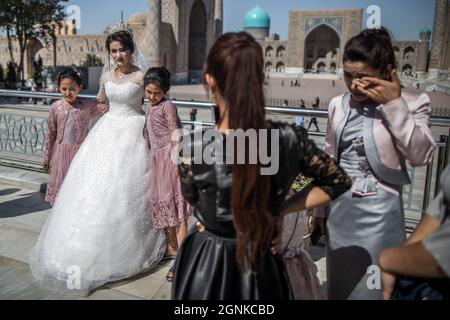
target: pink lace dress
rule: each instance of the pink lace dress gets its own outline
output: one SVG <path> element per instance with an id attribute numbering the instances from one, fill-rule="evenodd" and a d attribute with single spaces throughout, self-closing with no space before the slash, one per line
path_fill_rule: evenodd
<path id="1" fill-rule="evenodd" d="M 79 148 L 88 134 L 90 121 L 94 118 L 102 115 L 108 110 L 108 106 L 103 104 L 99 104 L 95 101 L 80 100 L 73 106 L 66 104 L 63 99 L 51 104 L 48 122 L 48 129 L 45 141 L 45 161 L 49 161 L 50 165 L 50 172 L 49 181 L 47 187 L 45 200 L 53 206 L 60 187 L 67 173 L 71 163 Z"/>
<path id="2" fill-rule="evenodd" d="M 178 169 L 177 164 L 172 161 L 171 156 L 173 148 L 178 142 L 170 139 L 178 127 L 178 118 L 177 111 L 173 104 L 169 101 L 164 100 L 154 106 L 150 104 L 147 106 L 146 121 L 143 133 L 150 151 L 150 214 L 156 228 L 161 229 L 177 226 L 191 215 L 192 209 L 184 199 L 181 192 L 181 187 L 178 175 Z"/>
<path id="3" fill-rule="evenodd" d="M 298 212 L 287 215 L 284 219 L 282 240 L 283 257 L 286 270 L 288 275 L 295 300 L 325 300 L 325 296 L 317 275 L 318 269 L 308 252 L 307 244 L 304 239 L 305 232 L 307 229 L 307 216 L 306 212 Z"/>

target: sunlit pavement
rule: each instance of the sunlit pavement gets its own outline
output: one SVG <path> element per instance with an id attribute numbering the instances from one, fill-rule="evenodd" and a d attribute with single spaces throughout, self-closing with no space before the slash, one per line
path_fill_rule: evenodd
<path id="1" fill-rule="evenodd" d="M 44 193 L 37 190 L 29 189 L 10 184 L 0 183 L 0 299 L 67 300 L 113 300 L 146 299 L 165 300 L 170 299 L 171 285 L 164 279 L 169 267 L 168 262 L 164 262 L 148 273 L 117 283 L 108 284 L 87 297 L 81 297 L 61 294 L 50 291 L 40 287 L 39 280 L 33 277 L 28 264 L 28 258 L 31 250 L 35 244 L 41 229 L 50 211 L 50 206 L 44 202 Z M 323 257 L 324 247 L 310 247 L 310 252 L 319 269 L 318 276 L 321 281 L 325 281 L 325 261 Z"/>

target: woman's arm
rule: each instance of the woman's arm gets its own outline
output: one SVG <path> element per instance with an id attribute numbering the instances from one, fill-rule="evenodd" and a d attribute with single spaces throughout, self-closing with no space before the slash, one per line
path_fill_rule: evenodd
<path id="1" fill-rule="evenodd" d="M 389 127 L 391 134 L 395 137 L 396 145 L 399 150 L 406 159 L 414 166 L 421 166 L 426 165 L 432 161 L 436 144 L 429 126 L 431 111 L 429 98 L 426 94 L 422 94 L 417 101 L 419 105 L 414 113 L 410 110 L 406 102 L 402 97 L 395 100 L 380 107 L 380 110 Z"/>
<path id="2" fill-rule="evenodd" d="M 100 117 L 102 116 L 109 111 L 109 105 L 108 105 L 104 103 L 97 103 L 97 102 L 93 104 L 92 109 L 92 116 L 95 117 Z"/>
<path id="3" fill-rule="evenodd" d="M 307 177 L 314 178 L 312 185 L 287 200 L 283 205 L 282 214 L 287 214 L 312 208 L 326 204 L 333 200 L 351 188 L 352 182 L 343 169 L 339 167 L 336 161 L 315 145 L 312 141 L 308 139 L 305 133 L 298 129 L 297 134 L 300 157 L 300 164 L 301 172 Z"/>
<path id="4" fill-rule="evenodd" d="M 145 124 L 144 125 L 142 135 L 143 133 L 143 138 L 145 139 L 147 148 L 150 150 L 151 148 L 151 144 L 149 136 L 148 125 L 148 114 L 146 114 Z"/>
<path id="5" fill-rule="evenodd" d="M 313 186 L 309 186 L 292 196 L 285 201 L 283 205 L 282 214 L 284 216 L 290 213 L 301 211 L 307 209 L 315 208 L 315 207 L 327 204 L 331 201 L 331 197 L 319 187 Z"/>
<path id="6" fill-rule="evenodd" d="M 107 97 L 105 89 L 105 81 L 104 79 L 105 75 L 102 75 L 101 79 L 100 80 L 99 91 L 96 98 L 97 102 L 100 103 L 105 104 L 107 101 Z"/>
<path id="7" fill-rule="evenodd" d="M 407 245 L 420 242 L 432 233 L 439 228 L 440 224 L 441 224 L 440 221 L 433 217 L 427 214 L 424 214 L 420 222 L 416 227 L 414 231 L 405 243 L 405 245 Z"/>
<path id="8" fill-rule="evenodd" d="M 422 242 L 418 242 L 406 245 L 401 247 L 397 247 L 384 250 L 379 257 L 379 264 L 382 270 L 388 273 L 421 278 L 441 278 L 446 277 L 446 275 L 438 264 L 434 257 L 431 254 L 425 247 Z"/>
<path id="9" fill-rule="evenodd" d="M 423 240 L 430 241 L 430 236 L 439 229 L 442 220 L 447 211 L 447 208 L 442 190 L 428 207 L 426 212 L 412 234 L 402 247 L 398 247 L 386 250 L 381 253 L 379 257 L 379 264 L 382 269 L 383 293 L 384 299 L 389 300 L 393 292 L 397 274 L 418 276 L 417 270 L 422 275 L 426 275 L 427 277 L 438 276 L 442 270 L 437 266 L 437 262 L 430 251 L 424 245 Z M 407 266 L 402 266 L 401 263 L 404 263 L 403 258 L 406 262 L 414 264 Z M 427 269 L 422 269 L 425 262 Z"/>
<path id="10" fill-rule="evenodd" d="M 415 101 L 409 102 L 415 106 L 411 110 L 406 100 L 401 95 L 401 85 L 395 70 L 391 74 L 391 80 L 383 80 L 375 78 L 366 77 L 361 80 L 354 81 L 359 91 L 374 101 L 381 104 L 379 108 L 395 140 L 397 147 L 404 157 L 414 166 L 422 166 L 428 164 L 432 160 L 436 144 L 429 125 L 431 113 L 430 100 L 427 94 L 422 94 L 417 97 Z"/>
<path id="11" fill-rule="evenodd" d="M 109 111 L 109 105 L 108 105 L 104 103 L 100 103 L 96 100 L 90 100 L 89 103 L 90 118 L 100 117 Z"/>

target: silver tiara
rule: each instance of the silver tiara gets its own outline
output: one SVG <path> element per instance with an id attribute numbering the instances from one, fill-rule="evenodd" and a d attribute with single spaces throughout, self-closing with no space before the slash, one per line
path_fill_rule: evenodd
<path id="1" fill-rule="evenodd" d="M 133 30 L 131 26 L 129 24 L 122 21 L 115 23 L 112 25 L 106 28 L 104 32 L 106 35 L 110 35 L 120 31 L 125 31 L 133 35 Z"/>

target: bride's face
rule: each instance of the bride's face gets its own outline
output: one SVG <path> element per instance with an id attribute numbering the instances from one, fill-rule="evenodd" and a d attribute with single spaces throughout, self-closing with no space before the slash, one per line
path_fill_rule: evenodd
<path id="1" fill-rule="evenodd" d="M 117 66 L 123 66 L 131 63 L 132 56 L 131 51 L 123 46 L 120 42 L 116 41 L 110 43 L 110 54 Z"/>

